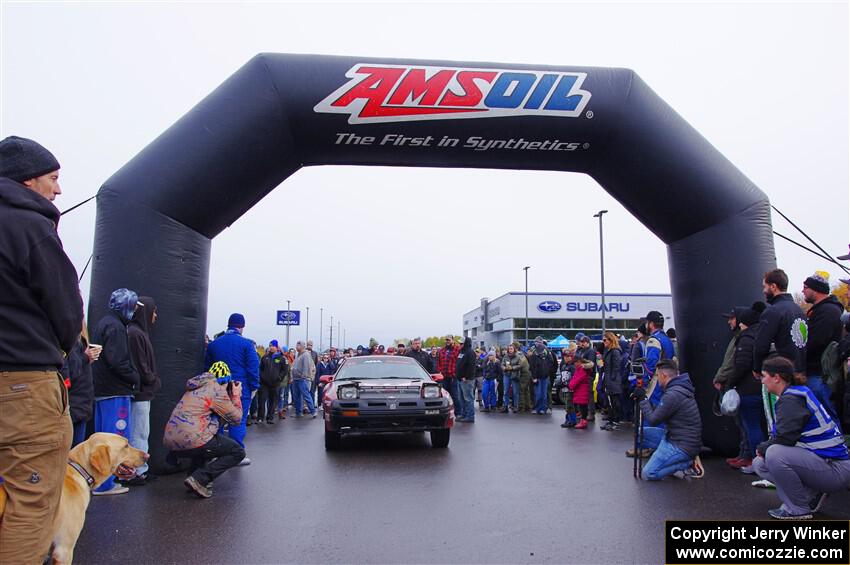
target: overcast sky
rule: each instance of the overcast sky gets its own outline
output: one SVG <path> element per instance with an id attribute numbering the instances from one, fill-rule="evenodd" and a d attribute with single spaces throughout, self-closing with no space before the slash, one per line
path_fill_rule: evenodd
<path id="1" fill-rule="evenodd" d="M 2 3 L 2 58 L 0 134 L 34 138 L 50 149 L 62 163 L 60 210 L 87 198 L 111 175 L 256 53 L 275 52 L 631 68 L 832 255 L 845 254 L 848 244 L 849 74 L 848 3 L 512 3 L 284 3 L 230 4 L 6 2 Z M 482 299 L 524 289 L 523 266 L 530 265 L 529 290 L 547 292 L 593 292 L 599 289 L 597 210 L 605 208 L 605 270 L 607 292 L 669 292 L 665 246 L 588 176 L 568 173 L 361 167 L 314 167 L 301 169 L 213 242 L 208 325 L 211 334 L 223 328 L 230 311 L 242 311 L 247 319 L 246 334 L 261 343 L 285 333 L 274 325 L 275 312 L 291 300 L 293 309 L 310 308 L 310 336 L 319 341 L 319 309 L 324 309 L 326 347 L 330 315 L 341 321 L 349 346 L 366 342 L 371 335 L 388 344 L 393 338 L 461 332 L 462 316 Z M 78 271 L 84 267 L 92 248 L 95 206 L 93 201 L 63 218 L 59 232 Z M 815 269 L 826 269 L 837 280 L 837 268 L 777 238 L 778 264 L 788 272 L 795 290 Z M 774 230 L 805 242 L 795 230 L 774 214 Z M 303 326 L 292 329 L 291 340 L 305 336 Z M 87 272 L 81 286 L 87 301 L 90 276 Z M 585 263 L 576 269 L 577 253 Z"/>

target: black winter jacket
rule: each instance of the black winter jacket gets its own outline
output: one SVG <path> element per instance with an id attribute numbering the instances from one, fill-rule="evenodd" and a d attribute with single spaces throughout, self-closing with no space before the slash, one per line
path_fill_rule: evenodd
<path id="1" fill-rule="evenodd" d="M 660 403 L 654 409 L 647 398 L 642 401 L 640 407 L 649 425 L 656 426 L 664 421 L 667 426 L 667 439 L 677 447 L 681 449 L 690 457 L 694 457 L 700 453 L 702 445 L 701 432 L 701 420 L 694 396 L 694 388 L 687 373 L 683 373 L 672 379 L 664 390 Z"/>
<path id="2" fill-rule="evenodd" d="M 753 354 L 755 339 L 758 329 L 758 323 L 741 332 L 735 339 L 735 349 L 733 361 L 733 367 L 734 371 L 726 383 L 727 389 L 735 388 L 740 396 L 761 394 L 761 386 L 760 381 L 755 378 L 752 371 L 753 365 Z"/>
<path id="3" fill-rule="evenodd" d="M 151 401 L 161 387 L 161 381 L 157 371 L 153 346 L 149 337 L 149 333 L 153 323 L 153 314 L 155 310 L 155 303 L 152 297 L 138 297 L 144 306 L 138 308 L 133 319 L 127 327 L 128 340 L 132 361 L 138 372 L 140 379 L 139 388 L 134 398 L 135 401 Z"/>
<path id="4" fill-rule="evenodd" d="M 81 332 L 83 316 L 83 308 L 76 271 L 64 251 L 56 229 L 61 214 L 50 201 L 21 184 L 4 177 L 0 178 L 0 282 L 0 370 L 60 369 L 65 363 L 63 352 L 70 352 L 75 345 Z"/>
<path id="5" fill-rule="evenodd" d="M 551 378 L 555 376 L 557 372 L 558 364 L 553 353 L 546 349 L 540 352 L 534 346 L 526 356 L 528 360 L 531 373 L 533 379 Z"/>
<path id="6" fill-rule="evenodd" d="M 501 381 L 504 374 L 501 362 L 497 359 L 492 362 L 488 360 L 485 364 L 483 368 L 483 377 L 488 380 L 498 379 L 497 382 Z"/>
<path id="7" fill-rule="evenodd" d="M 404 356 L 413 358 L 430 374 L 436 374 L 436 369 L 434 365 L 434 359 L 428 353 L 421 349 L 416 351 L 411 348 Z"/>
<path id="8" fill-rule="evenodd" d="M 127 323 L 116 311 L 109 311 L 98 323 L 91 335 L 92 342 L 103 346 L 102 352 L 98 360 L 92 365 L 95 397 L 126 396 L 133 396 L 139 389 L 140 376 L 131 359 Z"/>
<path id="9" fill-rule="evenodd" d="M 87 422 L 93 417 L 94 397 L 91 365 L 85 351 L 87 345 L 81 338 L 68 355 L 66 363 L 61 372 L 64 378 L 70 382 L 69 395 L 69 405 L 72 423 Z"/>
<path id="10" fill-rule="evenodd" d="M 795 302 L 790 294 L 786 293 L 775 296 L 768 300 L 769 305 L 761 315 L 754 346 L 753 371 L 760 373 L 762 368 L 762 364 L 769 354 L 771 343 L 775 343 L 776 353 L 791 360 L 794 364 L 796 371 L 801 372 L 805 371 L 805 342 L 800 345 L 795 344 L 795 340 L 801 341 L 796 326 L 806 321 L 806 316 Z"/>
<path id="11" fill-rule="evenodd" d="M 289 372 L 289 364 L 286 355 L 266 353 L 260 361 L 260 382 L 268 387 L 279 387 Z M 320 376 L 317 369 L 317 378 Z"/>
<path id="12" fill-rule="evenodd" d="M 613 395 L 617 395 L 623 393 L 622 373 L 622 353 L 620 349 L 613 348 L 606 350 L 603 356 L 604 385 L 606 394 Z"/>
<path id="13" fill-rule="evenodd" d="M 823 374 L 821 363 L 821 358 L 826 347 L 833 341 L 840 342 L 842 335 L 842 326 L 840 318 L 844 310 L 841 304 L 834 295 L 829 295 L 826 299 L 812 306 L 807 312 L 808 320 L 808 340 L 806 346 L 806 375 L 819 376 Z"/>
<path id="14" fill-rule="evenodd" d="M 459 354 L 456 363 L 456 368 L 455 377 L 460 380 L 475 379 L 475 366 L 476 358 L 471 346 L 471 339 L 467 337 Z"/>

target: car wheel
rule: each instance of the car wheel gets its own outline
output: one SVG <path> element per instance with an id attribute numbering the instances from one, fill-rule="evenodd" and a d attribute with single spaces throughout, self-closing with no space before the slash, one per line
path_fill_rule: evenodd
<path id="1" fill-rule="evenodd" d="M 450 438 L 450 429 L 443 429 L 441 430 L 432 430 L 430 433 L 432 447 L 437 448 L 445 448 L 448 446 Z"/>
<path id="2" fill-rule="evenodd" d="M 324 438 L 325 448 L 327 451 L 331 451 L 339 449 L 341 444 L 341 437 L 339 432 L 331 431 L 326 430 Z"/>

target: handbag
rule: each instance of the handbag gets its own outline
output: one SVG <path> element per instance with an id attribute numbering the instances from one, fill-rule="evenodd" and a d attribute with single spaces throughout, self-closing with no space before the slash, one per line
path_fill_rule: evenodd
<path id="1" fill-rule="evenodd" d="M 740 397 L 738 393 L 735 389 L 729 389 L 722 397 L 720 405 L 721 413 L 726 416 L 732 416 L 737 413 L 740 403 Z"/>

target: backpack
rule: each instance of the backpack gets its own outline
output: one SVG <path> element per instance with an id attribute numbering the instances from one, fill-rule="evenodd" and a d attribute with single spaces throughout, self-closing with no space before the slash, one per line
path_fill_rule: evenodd
<path id="1" fill-rule="evenodd" d="M 845 365 L 839 357 L 838 350 L 839 345 L 837 341 L 832 341 L 825 349 L 821 357 L 822 380 L 833 392 L 837 387 L 839 382 L 845 379 Z"/>

